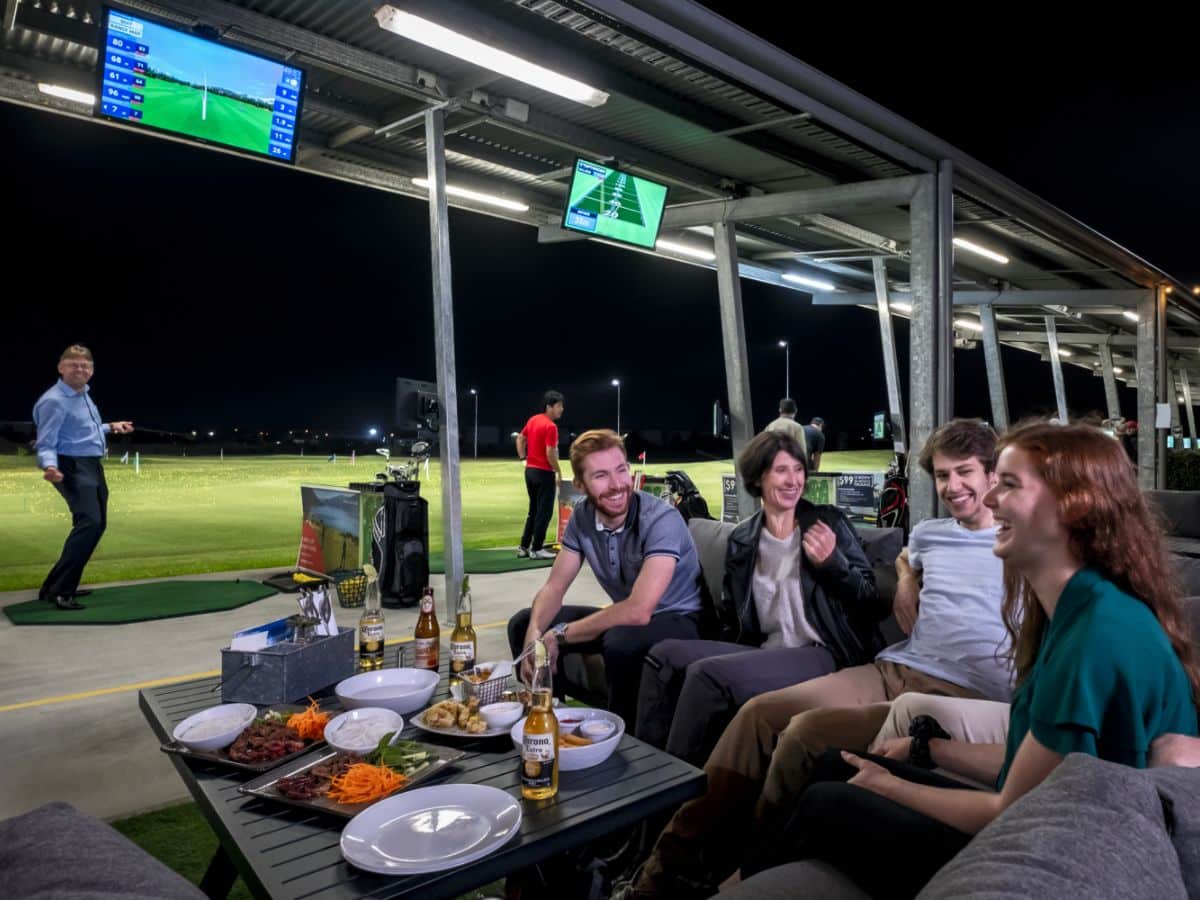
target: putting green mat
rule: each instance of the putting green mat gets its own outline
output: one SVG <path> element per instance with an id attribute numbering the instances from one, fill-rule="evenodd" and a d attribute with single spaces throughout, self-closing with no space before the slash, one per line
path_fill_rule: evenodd
<path id="1" fill-rule="evenodd" d="M 59 609 L 47 601 L 35 600 L 5 606 L 4 611 L 14 625 L 41 625 L 122 624 L 234 609 L 275 594 L 276 590 L 254 581 L 202 581 L 168 580 L 143 584 L 96 589 L 89 596 L 78 598 L 86 609 L 70 611 Z"/>
<path id="2" fill-rule="evenodd" d="M 552 566 L 553 560 L 536 560 L 517 558 L 515 548 L 491 548 L 487 549 L 464 549 L 464 569 L 467 574 L 493 574 Z M 444 574 L 444 559 L 441 551 L 430 554 L 430 574 Z"/>

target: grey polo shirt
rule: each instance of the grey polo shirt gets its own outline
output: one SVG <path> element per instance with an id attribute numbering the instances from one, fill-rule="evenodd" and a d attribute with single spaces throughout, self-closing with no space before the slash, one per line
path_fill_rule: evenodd
<path id="1" fill-rule="evenodd" d="M 669 504 L 645 492 L 637 491 L 631 496 L 629 512 L 622 527 L 612 531 L 598 523 L 591 500 L 583 500 L 575 508 L 562 537 L 562 546 L 584 556 L 602 587 L 614 603 L 628 599 L 645 559 L 656 556 L 669 556 L 677 561 L 674 573 L 653 614 L 698 612 L 701 608 L 699 560 L 694 542 L 687 526 L 679 512 Z"/>

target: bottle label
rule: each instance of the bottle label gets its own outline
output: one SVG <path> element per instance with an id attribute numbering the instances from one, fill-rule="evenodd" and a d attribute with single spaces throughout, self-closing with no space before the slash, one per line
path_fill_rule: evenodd
<path id="1" fill-rule="evenodd" d="M 460 642 L 451 640 L 450 648 L 451 672 L 461 672 L 473 667 L 475 662 L 475 644 L 471 641 Z"/>
<path id="2" fill-rule="evenodd" d="M 432 593 L 428 593 L 423 595 L 420 606 L 420 612 L 431 614 L 434 608 L 434 601 Z"/>
<path id="3" fill-rule="evenodd" d="M 533 734 L 526 732 L 523 737 L 521 778 L 524 787 L 533 788 L 546 788 L 553 786 L 553 776 L 556 763 L 555 754 L 554 737 L 551 733 Z"/>
<path id="4" fill-rule="evenodd" d="M 438 664 L 438 638 L 416 638 L 414 642 L 415 646 L 415 667 L 421 669 L 436 669 Z"/>
<path id="5" fill-rule="evenodd" d="M 383 649 L 383 622 L 376 625 L 362 625 L 359 631 L 359 648 L 360 652 L 369 653 L 376 653 Z"/>

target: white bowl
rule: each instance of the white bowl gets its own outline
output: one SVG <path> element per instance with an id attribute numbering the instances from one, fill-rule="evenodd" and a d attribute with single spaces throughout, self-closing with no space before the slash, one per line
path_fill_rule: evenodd
<path id="1" fill-rule="evenodd" d="M 524 706 L 521 702 L 507 701 L 487 705 L 480 708 L 480 714 L 488 725 L 489 729 L 500 729 L 510 727 L 524 715 Z"/>
<path id="2" fill-rule="evenodd" d="M 427 705 L 437 686 L 439 678 L 437 673 L 426 669 L 396 668 L 361 673 L 344 680 L 336 686 L 335 692 L 343 707 L 350 709 L 369 707 L 382 707 L 402 715 L 416 711 Z"/>
<path id="3" fill-rule="evenodd" d="M 257 710 L 254 705 L 242 703 L 219 705 L 189 716 L 175 727 L 172 734 L 174 740 L 195 751 L 213 751 L 229 746 L 256 718 Z"/>
<path id="4" fill-rule="evenodd" d="M 380 723 L 379 737 L 388 732 L 400 731 L 404 725 L 404 720 L 400 715 L 387 708 L 375 707 L 364 707 L 351 710 L 335 717 L 325 726 L 324 733 L 326 742 L 336 750 L 343 753 L 350 753 L 363 755 L 377 749 L 378 740 L 357 743 L 352 739 L 343 739 L 339 737 L 339 730 L 348 723 L 357 722 L 365 722 Z"/>
<path id="5" fill-rule="evenodd" d="M 615 729 L 609 737 L 586 746 L 570 746 L 560 741 L 559 763 L 560 771 L 573 771 L 589 768 L 605 761 L 612 755 L 624 734 L 625 724 L 621 717 L 605 710 L 590 708 L 560 707 L 554 711 L 560 722 L 561 730 L 565 730 L 564 720 L 579 720 L 575 727 L 587 721 L 604 720 L 614 724 Z M 522 750 L 525 717 L 512 726 L 510 734 L 517 751 Z"/>

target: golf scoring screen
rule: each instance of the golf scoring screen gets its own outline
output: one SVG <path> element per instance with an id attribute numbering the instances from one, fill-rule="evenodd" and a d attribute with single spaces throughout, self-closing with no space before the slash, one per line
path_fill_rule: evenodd
<path id="1" fill-rule="evenodd" d="M 186 33 L 128 13 L 105 8 L 97 110 L 102 117 L 220 145 L 285 162 L 294 162 L 297 128 L 304 82 L 304 70 Z"/>
<path id="2" fill-rule="evenodd" d="M 562 224 L 564 228 L 648 248 L 654 248 L 666 203 L 667 189 L 665 185 L 578 158 L 575 165 Z"/>

